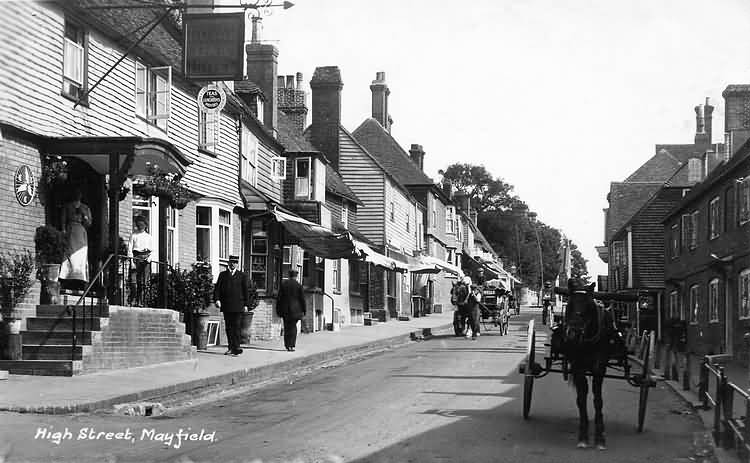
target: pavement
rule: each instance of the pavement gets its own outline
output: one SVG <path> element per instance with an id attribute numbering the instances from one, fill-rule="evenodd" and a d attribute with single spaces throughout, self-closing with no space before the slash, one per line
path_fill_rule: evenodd
<path id="1" fill-rule="evenodd" d="M 244 352 L 238 356 L 225 356 L 226 346 L 211 347 L 206 351 L 199 351 L 195 360 L 160 364 L 144 367 L 63 377 L 12 375 L 6 380 L 0 381 L 0 411 L 52 414 L 79 413 L 110 409 L 117 405 L 189 393 L 196 390 L 266 381 L 277 377 L 320 365 L 343 358 L 366 354 L 395 347 L 443 332 L 452 331 L 453 309 L 445 313 L 433 314 L 405 321 L 393 320 L 371 326 L 346 326 L 337 331 L 322 331 L 298 336 L 296 351 L 288 352 L 283 346 L 283 339 L 256 341 L 243 346 Z"/>
<path id="2" fill-rule="evenodd" d="M 701 400 L 698 395 L 698 391 L 697 387 L 693 387 L 689 390 L 685 391 L 681 381 L 669 380 L 662 380 L 666 385 L 671 388 L 674 393 L 681 397 L 690 404 L 696 415 L 700 417 L 706 431 L 709 433 L 713 432 L 714 416 L 714 408 L 703 409 Z M 738 362 L 729 362 L 722 365 L 728 380 L 748 391 L 748 368 L 742 365 Z M 718 463 L 738 463 L 741 462 L 735 449 L 725 449 L 717 445 L 713 445 L 713 458 L 704 460 L 707 462 Z M 745 403 L 737 398 L 736 398 L 733 404 L 734 412 L 735 416 L 746 416 Z M 654 373 L 663 377 L 663 371 L 654 368 Z M 714 387 L 710 385 L 712 392 Z"/>

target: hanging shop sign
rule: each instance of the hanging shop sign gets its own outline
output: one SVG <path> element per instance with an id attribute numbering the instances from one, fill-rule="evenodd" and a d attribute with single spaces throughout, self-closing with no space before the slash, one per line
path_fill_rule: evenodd
<path id="1" fill-rule="evenodd" d="M 16 171 L 14 178 L 14 191 L 17 200 L 21 206 L 28 206 L 32 201 L 36 193 L 36 180 L 29 166 L 25 165 L 21 165 Z"/>
<path id="2" fill-rule="evenodd" d="M 216 81 L 239 80 L 243 79 L 244 61 L 245 21 L 244 13 L 221 13 L 217 14 L 188 14 L 183 16 L 184 42 L 183 55 L 184 73 L 185 77 L 190 80 Z"/>
<path id="3" fill-rule="evenodd" d="M 200 110 L 206 113 L 216 113 L 221 111 L 224 107 L 226 103 L 226 92 L 220 87 L 214 84 L 210 84 L 203 87 L 198 93 L 197 100 Z"/>

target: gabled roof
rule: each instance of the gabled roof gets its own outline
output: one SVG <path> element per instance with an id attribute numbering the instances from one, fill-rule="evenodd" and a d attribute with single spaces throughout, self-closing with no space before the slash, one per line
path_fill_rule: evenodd
<path id="1" fill-rule="evenodd" d="M 260 87 L 255 83 L 249 80 L 245 79 L 246 80 L 234 81 L 234 93 L 241 93 L 254 94 L 260 96 L 265 102 L 266 98 Z"/>
<path id="2" fill-rule="evenodd" d="M 724 144 L 715 144 L 711 145 L 699 144 L 663 144 L 655 146 L 655 155 L 647 161 L 628 177 L 625 180 L 625 182 L 652 182 L 665 181 L 673 176 L 677 170 L 681 169 L 692 158 L 702 159 L 706 151 L 710 149 L 722 149 Z"/>
<path id="3" fill-rule="evenodd" d="M 385 170 L 389 173 L 402 185 L 434 185 L 433 180 L 426 175 L 411 159 L 408 154 L 379 122 L 373 118 L 368 118 L 356 129 L 351 133 L 370 154 L 378 159 Z"/>
<path id="4" fill-rule="evenodd" d="M 612 237 L 663 185 L 663 182 L 612 182 L 610 186 L 610 192 L 608 196 L 610 206 L 608 212 L 605 242 L 608 243 Z"/>

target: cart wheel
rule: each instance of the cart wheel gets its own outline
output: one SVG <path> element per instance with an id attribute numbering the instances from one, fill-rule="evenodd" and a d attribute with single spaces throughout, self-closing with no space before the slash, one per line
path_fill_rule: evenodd
<path id="1" fill-rule="evenodd" d="M 528 419 L 530 410 L 533 389 L 534 379 L 535 379 L 532 373 L 535 360 L 535 339 L 534 320 L 532 319 L 529 323 L 528 333 L 527 354 L 525 369 L 524 387 L 523 396 L 523 415 L 524 419 Z"/>

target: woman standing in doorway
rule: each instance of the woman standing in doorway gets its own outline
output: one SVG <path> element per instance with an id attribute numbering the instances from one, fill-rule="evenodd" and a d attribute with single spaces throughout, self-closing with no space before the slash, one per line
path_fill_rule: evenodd
<path id="1" fill-rule="evenodd" d="M 68 244 L 68 256 L 62 264 L 60 275 L 60 279 L 88 282 L 88 236 L 87 229 L 91 224 L 92 218 L 90 208 L 81 201 L 82 195 L 80 188 L 74 188 L 72 200 L 64 205 L 62 211 L 62 225 Z"/>

